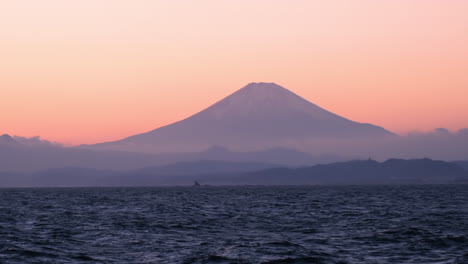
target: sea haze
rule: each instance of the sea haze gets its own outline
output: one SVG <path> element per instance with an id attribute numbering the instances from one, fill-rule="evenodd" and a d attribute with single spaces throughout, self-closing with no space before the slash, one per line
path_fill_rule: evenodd
<path id="1" fill-rule="evenodd" d="M 289 167 L 283 167 L 275 164 L 258 162 L 233 162 L 204 160 L 200 161 L 184 162 L 161 166 L 148 167 L 136 170 L 122 171 L 115 171 L 70 167 L 49 169 L 27 174 L 10 173 L 0 172 L 0 187 L 75 187 L 118 186 L 190 186 L 196 181 L 204 185 L 295 185 L 366 184 L 441 184 L 468 183 L 468 172 L 458 163 L 431 160 L 427 159 L 404 160 L 393 159 L 383 162 L 379 162 L 372 160 L 358 160 L 311 166 Z"/>
<path id="2" fill-rule="evenodd" d="M 85 263 L 264 263 L 392 263 L 440 263 L 461 264 L 468 263 L 468 191 L 467 185 L 436 185 L 408 186 L 338 186 L 316 187 L 184 187 L 129 188 L 0 189 L 0 263 L 68 263 L 72 264 Z"/>

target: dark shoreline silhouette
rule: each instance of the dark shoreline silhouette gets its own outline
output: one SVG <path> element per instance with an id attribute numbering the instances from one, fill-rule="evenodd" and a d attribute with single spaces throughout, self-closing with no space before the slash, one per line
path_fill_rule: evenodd
<path id="1" fill-rule="evenodd" d="M 124 171 L 116 171 L 69 167 L 51 169 L 25 174 L 0 172 L 0 187 L 81 187 L 104 186 L 176 186 L 180 185 L 190 186 L 194 184 L 194 180 L 211 185 L 328 185 L 371 184 L 443 184 L 464 183 L 468 182 L 468 171 L 455 163 L 425 159 L 404 160 L 400 159 L 391 159 L 384 162 L 379 162 L 372 160 L 360 160 L 302 167 L 283 167 L 272 164 L 251 162 L 202 161 L 182 162 L 169 165 L 144 168 L 136 170 Z"/>

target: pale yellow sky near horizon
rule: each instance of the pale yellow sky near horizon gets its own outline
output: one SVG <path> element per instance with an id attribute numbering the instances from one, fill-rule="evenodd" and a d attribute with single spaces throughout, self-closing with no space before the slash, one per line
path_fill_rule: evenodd
<path id="1" fill-rule="evenodd" d="M 468 0 L 348 0 L 308 1 L 264 0 L 212 1 L 88 0 L 73 1 L 61 0 L 0 1 L 0 132 L 23 136 L 41 136 L 46 139 L 72 144 L 93 143 L 114 140 L 153 129 L 180 120 L 205 108 L 251 82 L 275 82 L 322 107 L 352 120 L 379 125 L 398 133 L 416 130 L 425 131 L 440 127 L 456 130 L 468 126 Z"/>

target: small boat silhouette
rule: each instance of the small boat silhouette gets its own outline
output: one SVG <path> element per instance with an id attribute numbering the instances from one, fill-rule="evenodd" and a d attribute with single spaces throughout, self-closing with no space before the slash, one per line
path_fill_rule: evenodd
<path id="1" fill-rule="evenodd" d="M 194 181 L 194 185 L 192 186 L 202 186 L 196 181 Z"/>

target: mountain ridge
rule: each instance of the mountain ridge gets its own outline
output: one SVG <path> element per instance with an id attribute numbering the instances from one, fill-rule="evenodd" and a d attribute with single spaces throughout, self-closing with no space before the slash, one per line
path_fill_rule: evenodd
<path id="1" fill-rule="evenodd" d="M 390 159 L 384 162 L 379 162 L 372 160 L 356 160 L 311 166 L 299 167 L 287 167 L 264 163 L 252 162 L 231 162 L 202 160 L 189 162 L 182 162 L 161 166 L 150 167 L 126 171 L 114 171 L 71 167 L 49 169 L 28 174 L 0 173 L 0 187 L 69 187 L 102 186 L 191 186 L 195 180 L 203 184 L 218 185 L 321 185 L 336 184 L 340 185 L 353 184 L 445 184 L 464 183 L 468 182 L 468 172 L 461 167 L 454 163 L 428 159 Z"/>
<path id="2" fill-rule="evenodd" d="M 312 103 L 281 86 L 273 83 L 265 83 L 251 83 L 205 109 L 180 121 L 140 134 L 131 136 L 120 140 L 92 145 L 87 147 L 95 149 L 115 150 L 154 153 L 172 151 L 197 151 L 216 145 L 238 150 L 256 150 L 287 145 L 288 142 L 315 139 L 329 138 L 334 139 L 377 138 L 396 135 L 376 125 L 355 122 L 328 111 Z"/>
<path id="3" fill-rule="evenodd" d="M 0 167 L 2 171 L 17 172 L 30 172 L 57 167 L 78 167 L 120 171 L 169 164 L 176 162 L 202 160 L 212 160 L 238 162 L 255 162 L 272 163 L 284 166 L 298 166 L 332 162 L 345 159 L 343 157 L 332 155 L 313 155 L 308 153 L 296 151 L 292 149 L 281 149 L 277 148 L 259 151 L 243 152 L 237 152 L 221 147 L 212 147 L 199 152 L 157 153 L 140 153 L 117 151 L 99 151 L 82 148 L 66 148 L 55 146 L 48 146 L 30 147 L 19 144 L 12 146 L 6 146 L 0 145 Z"/>

